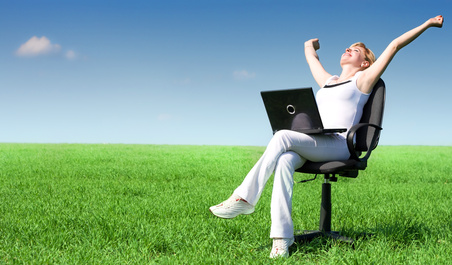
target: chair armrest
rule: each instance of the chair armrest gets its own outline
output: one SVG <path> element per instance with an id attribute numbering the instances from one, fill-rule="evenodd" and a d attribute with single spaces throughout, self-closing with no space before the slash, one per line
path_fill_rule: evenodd
<path id="1" fill-rule="evenodd" d="M 379 134 L 378 132 L 383 129 L 379 126 L 374 124 L 366 123 L 359 123 L 350 128 L 350 129 L 347 134 L 347 144 L 350 154 L 350 158 L 361 162 L 367 161 L 373 149 L 375 148 L 379 138 Z M 372 127 L 376 129 L 375 132 L 372 137 L 371 143 L 367 151 L 365 156 L 361 158 L 358 156 L 357 151 L 355 148 L 354 140 L 356 132 L 363 127 Z"/>

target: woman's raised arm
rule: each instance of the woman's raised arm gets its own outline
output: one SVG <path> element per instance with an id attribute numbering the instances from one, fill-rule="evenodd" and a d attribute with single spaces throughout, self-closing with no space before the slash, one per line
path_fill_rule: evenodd
<path id="1" fill-rule="evenodd" d="M 437 27 L 441 28 L 445 19 L 441 16 L 437 16 L 428 20 L 421 25 L 405 33 L 399 37 L 393 40 L 387 47 L 378 59 L 368 68 L 361 74 L 357 81 L 358 88 L 365 93 L 370 93 L 373 87 L 379 79 L 397 52 L 404 47 L 413 41 L 418 37 L 426 30 L 431 27 Z"/>
<path id="2" fill-rule="evenodd" d="M 326 71 L 320 62 L 317 54 L 316 51 L 320 48 L 319 39 L 312 39 L 305 42 L 305 56 L 308 64 L 310 68 L 312 74 L 316 82 L 318 83 L 320 87 L 324 86 L 327 80 L 332 75 L 327 72 Z"/>

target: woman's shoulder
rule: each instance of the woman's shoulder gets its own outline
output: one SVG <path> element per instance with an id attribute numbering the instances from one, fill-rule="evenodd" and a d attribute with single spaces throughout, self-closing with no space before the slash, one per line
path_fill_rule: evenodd
<path id="1" fill-rule="evenodd" d="M 356 73 L 355 74 L 354 76 L 353 79 L 357 79 L 363 72 L 364 71 L 359 71 Z"/>

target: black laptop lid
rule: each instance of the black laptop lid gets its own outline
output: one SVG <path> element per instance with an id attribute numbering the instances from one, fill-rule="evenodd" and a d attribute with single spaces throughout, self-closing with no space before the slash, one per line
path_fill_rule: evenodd
<path id="1" fill-rule="evenodd" d="M 262 91 L 261 94 L 272 128 L 273 132 L 285 129 L 306 132 L 310 130 L 322 130 L 323 127 L 315 99 L 312 88 L 300 88 L 294 89 L 268 91 Z"/>

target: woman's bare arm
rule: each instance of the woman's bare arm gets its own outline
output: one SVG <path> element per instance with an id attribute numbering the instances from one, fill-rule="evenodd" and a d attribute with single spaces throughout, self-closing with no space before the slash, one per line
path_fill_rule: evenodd
<path id="1" fill-rule="evenodd" d="M 328 78 L 332 77 L 331 76 L 324 68 L 320 62 L 319 58 L 316 51 L 320 48 L 319 41 L 318 39 L 312 39 L 305 42 L 305 56 L 308 64 L 310 68 L 312 74 L 315 80 L 319 85 L 320 87 L 324 86 Z"/>
<path id="2" fill-rule="evenodd" d="M 428 20 L 421 25 L 405 33 L 399 37 L 393 40 L 387 47 L 378 59 L 370 67 L 363 71 L 363 72 L 357 81 L 358 88 L 365 93 L 370 93 L 373 87 L 379 79 L 383 73 L 398 51 L 409 44 L 422 34 L 426 30 L 431 27 L 437 27 L 441 28 L 443 24 L 444 19 L 441 15 Z"/>

